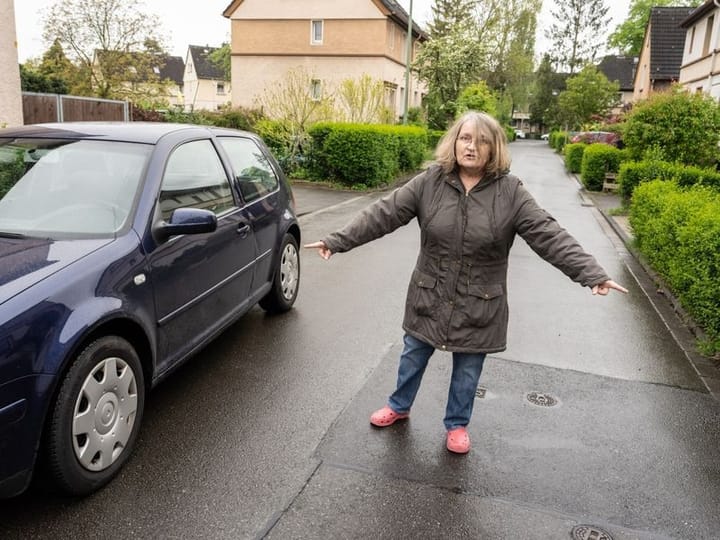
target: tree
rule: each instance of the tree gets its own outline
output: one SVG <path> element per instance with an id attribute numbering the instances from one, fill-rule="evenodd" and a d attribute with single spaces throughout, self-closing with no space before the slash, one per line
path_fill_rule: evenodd
<path id="1" fill-rule="evenodd" d="M 160 54 L 165 54 L 163 45 L 157 33 L 157 18 L 142 12 L 140 0 L 57 0 L 45 15 L 43 36 L 46 41 L 59 43 L 69 55 L 81 72 L 90 78 L 92 89 L 102 97 L 114 97 L 123 93 L 120 82 L 125 80 L 137 85 L 137 81 L 144 81 L 150 84 L 151 93 L 157 93 L 161 90 L 151 85 Z M 108 62 L 101 61 L 100 69 L 93 69 L 93 63 L 99 52 Z"/>
<path id="2" fill-rule="evenodd" d="M 68 87 L 66 83 L 58 77 L 44 75 L 35 69 L 28 63 L 20 65 L 20 71 L 21 89 L 25 92 L 51 93 L 58 94 L 68 94 Z"/>
<path id="3" fill-rule="evenodd" d="M 608 47 L 615 48 L 621 53 L 630 56 L 637 56 L 640 54 L 648 21 L 653 7 L 674 6 L 698 6 L 703 0 L 631 0 L 627 19 L 616 27 L 616 29 L 608 36 Z"/>
<path id="4" fill-rule="evenodd" d="M 552 66 L 551 58 L 547 53 L 543 58 L 534 76 L 535 82 L 533 86 L 533 94 L 529 107 L 531 123 L 538 124 L 543 132 L 545 127 L 555 127 L 560 125 L 559 117 L 558 96 L 566 87 L 566 76 L 555 72 Z"/>
<path id="5" fill-rule="evenodd" d="M 556 9 L 551 12 L 554 20 L 550 27 L 545 33 L 551 44 L 551 54 L 556 65 L 556 72 L 566 68 L 571 75 L 588 62 L 592 62 L 602 43 L 601 38 L 605 33 L 609 20 L 607 16 L 608 8 L 605 4 L 605 0 L 556 0 Z"/>
<path id="6" fill-rule="evenodd" d="M 665 160 L 690 165 L 705 166 L 714 166 L 720 156 L 718 148 L 718 133 L 720 133 L 720 105 L 712 98 L 703 94 L 687 93 L 681 86 L 677 85 L 668 91 L 651 94 L 648 99 L 636 103 L 627 116 L 623 136 L 624 142 L 635 159 L 642 159 L 648 151 L 661 154 Z"/>
<path id="7" fill-rule="evenodd" d="M 291 160 L 298 155 L 307 138 L 308 127 L 313 123 L 332 118 L 334 98 L 328 89 L 323 89 L 318 79 L 303 67 L 289 69 L 281 79 L 267 86 L 264 92 L 257 100 L 263 112 L 268 118 L 278 121 L 275 130 L 274 137 L 278 139 L 278 144 L 283 146 L 287 157 Z"/>
<path id="8" fill-rule="evenodd" d="M 492 116 L 497 116 L 497 98 L 485 82 L 481 82 L 469 85 L 461 93 L 458 99 L 458 113 L 461 114 L 469 110 L 483 111 Z"/>
<path id="9" fill-rule="evenodd" d="M 588 64 L 575 76 L 568 79 L 566 83 L 567 90 L 561 92 L 558 98 L 561 118 L 570 128 L 579 128 L 590 121 L 595 117 L 605 117 L 617 101 L 619 89 L 618 83 L 609 81 L 606 76 L 599 71 L 596 66 Z"/>
<path id="10" fill-rule="evenodd" d="M 428 25 L 428 33 L 431 38 L 445 36 L 452 32 L 457 26 L 466 24 L 468 21 L 468 15 L 473 12 L 474 0 L 435 0 L 432 9 L 433 18 Z"/>
<path id="11" fill-rule="evenodd" d="M 209 61 L 219 69 L 223 71 L 224 80 L 231 81 L 231 54 L 230 43 L 224 42 L 220 47 L 210 53 L 208 56 Z"/>
<path id="12" fill-rule="evenodd" d="M 384 104 L 384 85 L 382 80 L 372 78 L 366 74 L 358 79 L 345 79 L 340 83 L 337 94 L 338 101 L 344 110 L 339 114 L 345 120 L 355 123 L 379 123 L 384 121 L 389 114 Z"/>

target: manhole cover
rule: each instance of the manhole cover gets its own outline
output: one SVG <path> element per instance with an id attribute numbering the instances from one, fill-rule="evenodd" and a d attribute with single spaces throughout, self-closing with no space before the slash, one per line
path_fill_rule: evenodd
<path id="1" fill-rule="evenodd" d="M 556 405 L 558 401 L 551 395 L 539 392 L 532 392 L 527 395 L 528 401 L 533 404 L 539 406 L 546 407 L 550 407 Z"/>
<path id="2" fill-rule="evenodd" d="M 571 532 L 571 537 L 575 540 L 613 540 L 611 535 L 606 531 L 598 527 L 590 525 L 579 525 L 574 527 Z"/>
<path id="3" fill-rule="evenodd" d="M 478 398 L 484 398 L 486 394 L 487 390 L 487 389 L 481 386 L 478 386 L 477 390 L 476 388 L 475 396 Z"/>

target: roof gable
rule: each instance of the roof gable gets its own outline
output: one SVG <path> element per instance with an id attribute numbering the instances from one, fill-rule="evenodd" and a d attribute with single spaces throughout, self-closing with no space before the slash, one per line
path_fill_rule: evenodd
<path id="1" fill-rule="evenodd" d="M 654 80 L 674 80 L 678 79 L 682 61 L 686 32 L 680 25 L 695 8 L 689 7 L 652 7 L 650 21 L 650 77 Z"/>
<path id="2" fill-rule="evenodd" d="M 604 57 L 598 65 L 598 68 L 609 80 L 618 82 L 620 90 L 632 91 L 635 72 L 637 66 L 638 58 L 629 56 L 618 56 L 610 55 Z"/>
<path id="3" fill-rule="evenodd" d="M 210 54 L 219 49 L 216 47 L 189 45 L 189 55 L 191 58 L 194 68 L 196 74 L 199 79 L 207 79 L 224 80 L 224 74 L 222 69 L 218 67 L 210 61 L 209 56 Z"/>

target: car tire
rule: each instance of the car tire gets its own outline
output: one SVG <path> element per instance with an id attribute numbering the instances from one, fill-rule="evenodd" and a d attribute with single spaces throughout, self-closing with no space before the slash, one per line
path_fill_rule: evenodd
<path id="1" fill-rule="evenodd" d="M 281 250 L 273 276 L 273 280 L 270 292 L 259 301 L 260 306 L 269 313 L 281 313 L 290 310 L 297 298 L 300 276 L 300 261 L 297 240 L 287 232 L 284 237 Z"/>
<path id="2" fill-rule="evenodd" d="M 105 336 L 91 343 L 77 357 L 62 381 L 50 418 L 47 441 L 47 463 L 52 482 L 62 492 L 69 495 L 86 495 L 104 486 L 115 476 L 130 456 L 140 428 L 144 404 L 145 390 L 142 366 L 135 350 L 126 340 L 116 336 Z"/>

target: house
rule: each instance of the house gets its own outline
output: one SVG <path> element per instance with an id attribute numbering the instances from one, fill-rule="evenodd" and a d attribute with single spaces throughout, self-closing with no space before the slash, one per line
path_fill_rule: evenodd
<path id="1" fill-rule="evenodd" d="M 184 78 L 185 66 L 183 58 L 179 56 L 167 56 L 163 64 L 159 67 L 154 67 L 160 78 L 168 83 L 167 94 L 170 106 L 179 107 L 183 107 L 184 103 Z"/>
<path id="2" fill-rule="evenodd" d="M 720 7 L 712 0 L 707 0 L 682 21 L 681 26 L 685 33 L 685 43 L 679 79 L 679 83 L 689 91 L 706 93 L 716 99 L 720 99 L 720 67 L 717 62 L 718 46 L 718 31 L 720 23 Z"/>
<path id="3" fill-rule="evenodd" d="M 292 70 L 303 67 L 311 77 L 311 94 L 318 97 L 331 93 L 345 80 L 357 80 L 369 76 L 372 80 L 381 81 L 384 87 L 384 104 L 394 118 L 400 118 L 405 110 L 407 39 L 409 14 L 394 0 L 254 0 L 233 0 L 222 14 L 231 20 L 232 77 L 236 90 L 233 94 L 232 106 L 256 107 L 262 94 Z M 407 102 L 409 108 L 420 106 L 427 89 L 411 74 Z M 427 39 L 427 35 L 413 22 L 411 59 L 415 57 L 419 44 Z"/>
<path id="4" fill-rule="evenodd" d="M 632 101 L 634 90 L 633 82 L 636 69 L 639 61 L 638 57 L 620 55 L 607 55 L 598 64 L 598 70 L 606 76 L 609 81 L 618 83 L 619 87 L 618 106 L 611 111 L 611 115 L 617 115 L 624 111 Z"/>
<path id="5" fill-rule="evenodd" d="M 647 99 L 652 92 L 659 91 L 669 88 L 672 83 L 678 82 L 683 55 L 685 36 L 685 31 L 680 25 L 695 8 L 689 7 L 652 7 L 650 17 L 646 30 L 633 83 L 633 101 Z"/>
<path id="6" fill-rule="evenodd" d="M 219 49 L 217 47 L 189 45 L 186 57 L 183 81 L 184 85 L 184 105 L 186 111 L 200 110 L 216 110 L 228 104 L 231 100 L 231 82 L 226 80 L 222 69 L 210 60 L 210 55 Z"/>
<path id="7" fill-rule="evenodd" d="M 137 103 L 143 102 L 154 107 L 164 103 L 173 106 L 183 106 L 183 80 L 184 64 L 181 56 L 161 56 L 138 52 L 131 52 L 96 50 L 93 57 L 92 69 L 94 74 L 93 83 L 96 89 L 106 84 L 112 87 L 115 96 Z"/>

